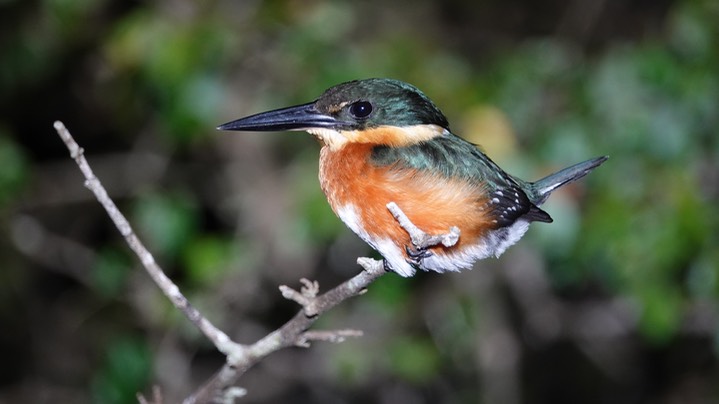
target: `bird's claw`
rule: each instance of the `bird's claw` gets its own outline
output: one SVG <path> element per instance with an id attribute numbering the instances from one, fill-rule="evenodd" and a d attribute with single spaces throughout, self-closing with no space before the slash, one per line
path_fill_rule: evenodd
<path id="1" fill-rule="evenodd" d="M 408 258 L 408 262 L 413 265 L 419 267 L 423 259 L 431 257 L 434 254 L 426 248 L 419 247 L 415 248 L 406 245 L 405 248 Z"/>

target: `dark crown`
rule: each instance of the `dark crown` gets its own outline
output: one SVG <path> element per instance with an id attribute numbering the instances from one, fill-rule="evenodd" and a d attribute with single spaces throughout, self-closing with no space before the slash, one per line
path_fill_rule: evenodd
<path id="1" fill-rule="evenodd" d="M 397 80 L 378 78 L 357 80 L 340 84 L 326 90 L 318 99 L 315 104 L 316 108 L 321 112 L 332 116 L 349 126 L 343 129 L 363 129 L 386 125 L 395 126 L 406 126 L 428 124 L 434 124 L 449 130 L 449 125 L 446 118 L 430 99 L 414 86 Z"/>

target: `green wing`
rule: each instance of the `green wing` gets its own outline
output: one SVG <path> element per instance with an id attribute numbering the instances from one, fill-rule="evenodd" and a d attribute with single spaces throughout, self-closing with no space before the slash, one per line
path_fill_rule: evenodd
<path id="1" fill-rule="evenodd" d="M 444 136 L 437 137 L 425 142 L 403 147 L 376 146 L 372 151 L 371 162 L 378 166 L 392 166 L 396 169 L 410 169 L 430 172 L 448 178 L 461 179 L 474 183 L 484 183 L 488 207 L 496 219 L 498 227 L 509 226 L 521 217 L 534 221 L 552 222 L 551 217 L 530 201 L 523 186 L 524 182 L 516 179 L 505 172 L 474 145 L 455 135 L 449 134 Z"/>
<path id="2" fill-rule="evenodd" d="M 516 181 L 493 162 L 473 144 L 452 134 L 448 134 L 423 142 L 404 147 L 376 146 L 373 150 L 371 158 L 373 163 L 378 166 L 387 166 L 394 165 L 400 168 L 406 168 L 432 172 L 448 178 L 460 178 L 472 182 L 481 182 L 493 187 L 520 186 Z"/>

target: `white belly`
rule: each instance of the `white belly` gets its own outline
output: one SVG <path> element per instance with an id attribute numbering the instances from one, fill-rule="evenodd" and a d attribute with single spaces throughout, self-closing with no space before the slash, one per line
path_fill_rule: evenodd
<path id="1" fill-rule="evenodd" d="M 516 243 L 528 230 L 529 222 L 521 219 L 508 227 L 492 231 L 479 244 L 452 251 L 450 254 L 444 255 L 435 254 L 421 261 L 420 269 L 438 272 L 457 271 L 470 268 L 477 261 L 492 256 L 498 257 L 510 246 Z M 407 260 L 403 246 L 396 245 L 393 240 L 372 238 L 367 232 L 360 216 L 355 206 L 348 204 L 339 208 L 336 213 L 345 224 L 363 240 L 380 253 L 396 273 L 404 277 L 414 276 L 416 270 Z"/>

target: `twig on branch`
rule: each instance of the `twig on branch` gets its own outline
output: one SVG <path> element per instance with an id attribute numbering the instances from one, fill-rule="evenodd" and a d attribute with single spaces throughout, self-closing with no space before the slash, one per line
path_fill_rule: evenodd
<path id="1" fill-rule="evenodd" d="M 448 233 L 435 235 L 431 235 L 426 233 L 417 227 L 406 215 L 395 202 L 391 202 L 386 205 L 387 208 L 405 231 L 410 235 L 411 241 L 416 248 L 423 249 L 441 244 L 446 247 L 451 247 L 455 245 L 459 239 L 460 235 L 459 227 L 453 226 L 448 229 Z"/>
<path id="2" fill-rule="evenodd" d="M 295 301 L 302 306 L 307 316 L 310 317 L 317 315 L 317 309 L 315 306 L 316 297 L 319 291 L 319 285 L 317 281 L 310 281 L 307 279 L 303 278 L 299 280 L 303 285 L 299 292 L 285 285 L 281 285 L 279 288 L 284 298 Z"/>
<path id="3" fill-rule="evenodd" d="M 310 341 L 323 341 L 335 343 L 340 343 L 345 341 L 349 336 L 354 338 L 363 336 L 362 330 L 348 329 L 345 330 L 317 331 L 306 331 L 301 335 L 301 339 L 298 343 L 298 346 L 306 347 L 310 347 Z"/>

